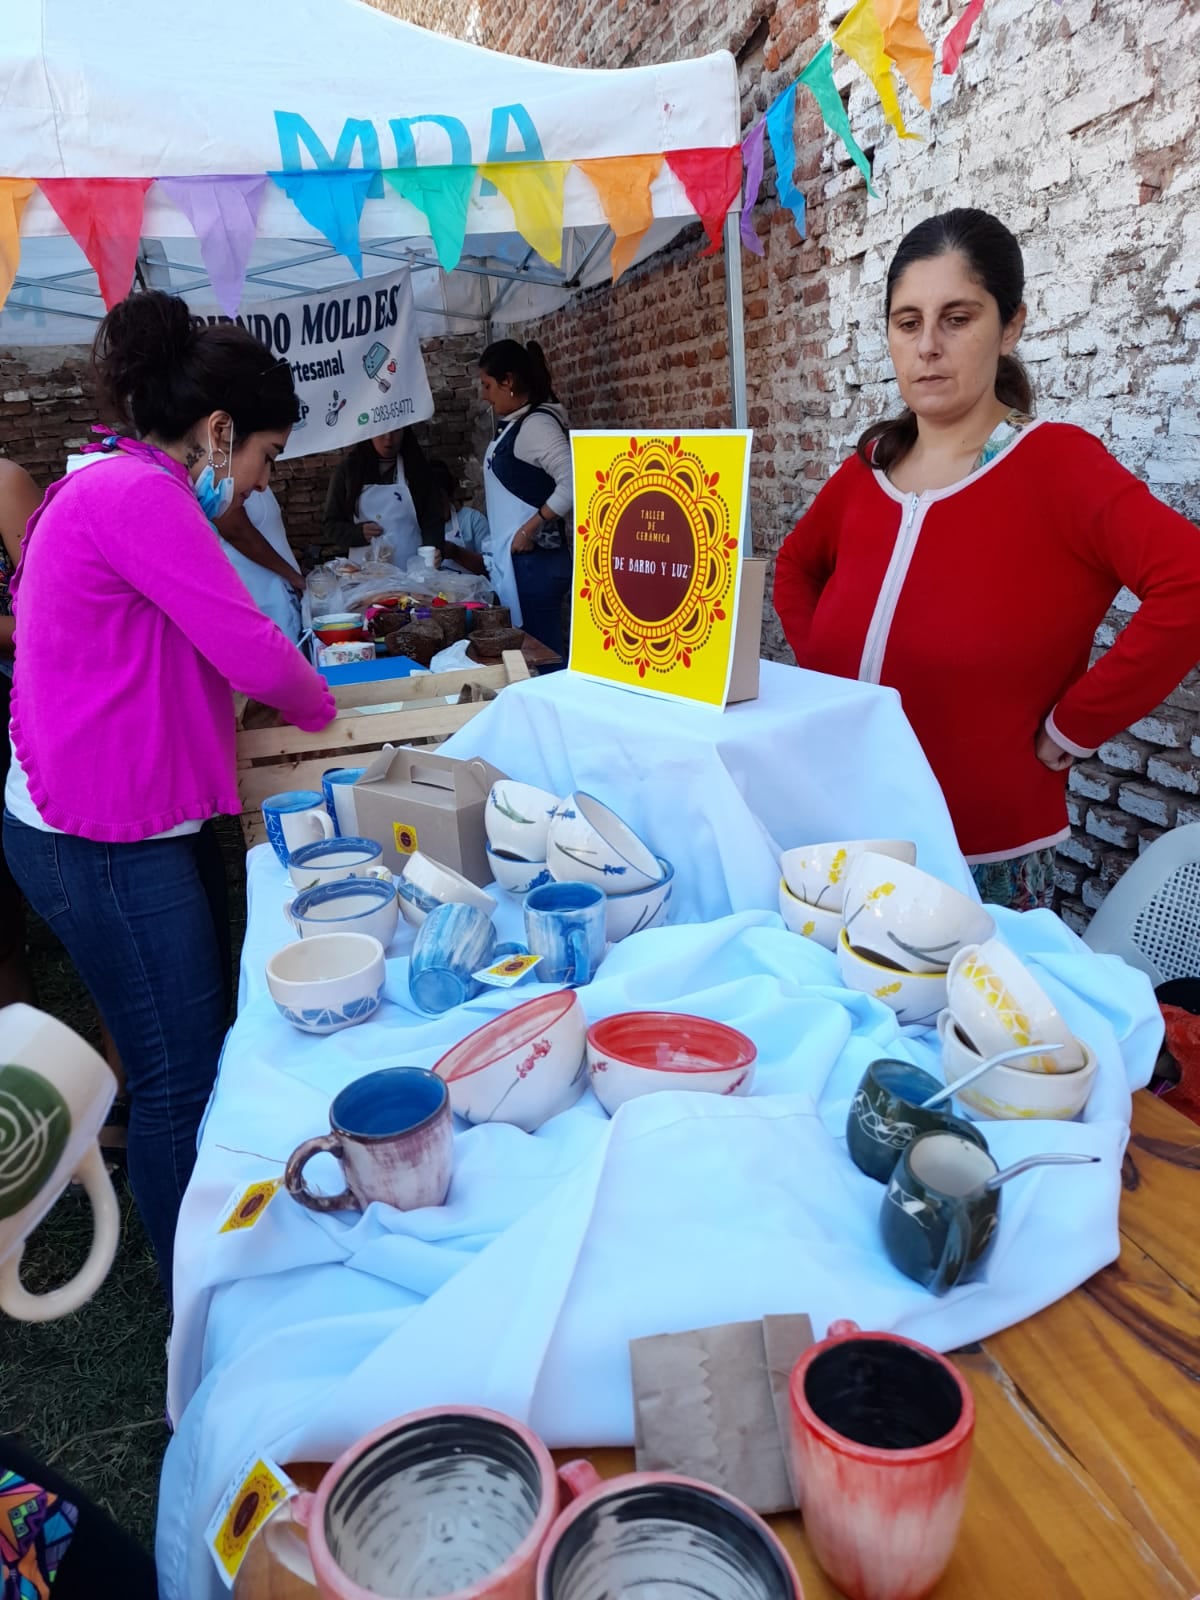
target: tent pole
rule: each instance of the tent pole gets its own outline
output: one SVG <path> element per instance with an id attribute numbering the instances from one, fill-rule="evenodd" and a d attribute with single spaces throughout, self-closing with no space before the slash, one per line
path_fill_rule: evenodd
<path id="1" fill-rule="evenodd" d="M 730 385 L 733 426 L 742 430 L 748 426 L 748 416 L 740 218 L 739 210 L 729 210 L 724 220 L 724 250 L 726 285 L 727 337 L 730 369 Z"/>

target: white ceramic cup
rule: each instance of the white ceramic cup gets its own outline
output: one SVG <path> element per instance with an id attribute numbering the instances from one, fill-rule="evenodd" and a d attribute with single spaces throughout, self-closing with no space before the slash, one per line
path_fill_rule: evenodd
<path id="1" fill-rule="evenodd" d="M 288 862 L 288 874 L 297 890 L 301 891 L 321 885 L 358 877 L 374 877 L 390 881 L 393 875 L 384 864 L 382 848 L 377 842 L 360 837 L 346 836 L 318 842 L 299 848 Z"/>
<path id="2" fill-rule="evenodd" d="M 47 1321 L 77 1310 L 99 1289 L 109 1271 L 119 1242 L 119 1208 L 96 1140 L 117 1091 L 116 1081 L 103 1058 L 68 1027 L 28 1005 L 17 1003 L 0 1009 L 0 1310 L 21 1321 Z M 34 1295 L 21 1284 L 19 1272 L 24 1242 L 55 1204 L 73 1178 L 85 1188 L 93 1210 L 93 1237 L 88 1256 L 80 1271 L 60 1288 Z"/>
<path id="3" fill-rule="evenodd" d="M 485 808 L 485 828 L 489 843 L 494 850 L 520 861 L 545 863 L 550 822 L 559 804 L 559 798 L 539 788 L 505 779 L 496 781 L 491 790 Z"/>
<path id="4" fill-rule="evenodd" d="M 946 1005 L 946 977 L 944 973 L 909 972 L 877 963 L 862 955 L 851 946 L 844 928 L 839 936 L 836 953 L 840 978 L 846 988 L 870 995 L 895 1011 L 901 1024 L 933 1026 L 937 1015 Z"/>
<path id="5" fill-rule="evenodd" d="M 806 845 L 787 850 L 781 856 L 781 872 L 791 893 L 795 898 L 820 910 L 841 914 L 849 872 L 857 860 L 867 851 L 915 865 L 917 848 L 913 842 L 902 840 L 855 840 Z"/>
<path id="6" fill-rule="evenodd" d="M 496 903 L 490 895 L 457 872 L 437 862 L 422 852 L 417 851 L 407 858 L 402 876 L 418 889 L 441 904 L 460 904 L 471 905 L 491 916 L 496 912 Z"/>
<path id="7" fill-rule="evenodd" d="M 422 564 L 429 569 L 435 568 L 437 564 L 438 547 L 430 545 L 423 545 L 418 548 L 417 554 Z"/>
<path id="8" fill-rule="evenodd" d="M 1085 1107 L 1095 1083 L 1098 1062 L 1092 1049 L 1078 1040 L 1084 1064 L 1075 1071 L 1051 1073 L 1025 1070 L 1025 1060 L 997 1066 L 955 1095 L 957 1100 L 981 1120 L 1073 1120 Z M 938 1031 L 942 1046 L 944 1076 L 948 1085 L 981 1064 L 982 1057 L 968 1047 L 949 1009 L 938 1017 Z"/>
<path id="9" fill-rule="evenodd" d="M 1045 1056 L 1024 1058 L 1018 1066 L 1026 1072 L 1072 1072 L 1083 1066 L 1083 1050 L 1050 999 L 1031 972 L 998 937 L 977 945 L 967 945 L 953 957 L 947 977 L 947 1002 L 964 1035 L 982 1056 L 1029 1044 L 1056 1043 L 1064 1047 Z"/>
<path id="10" fill-rule="evenodd" d="M 592 883 L 608 894 L 649 888 L 662 877 L 656 856 L 638 836 L 609 808 L 591 796 L 577 792 L 561 802 L 549 825 L 546 860 L 556 881 Z"/>
<path id="11" fill-rule="evenodd" d="M 781 878 L 779 888 L 779 902 L 780 912 L 785 924 L 790 931 L 811 939 L 829 951 L 836 950 L 838 937 L 842 927 L 842 910 L 826 910 L 798 899 L 791 891 L 785 878 Z"/>
<path id="12" fill-rule="evenodd" d="M 576 1102 L 587 1086 L 585 1043 L 587 1023 L 577 995 L 573 990 L 563 990 L 535 998 L 490 1021 L 458 1043 L 434 1065 L 434 1072 L 447 1083 L 452 1109 L 470 1123 L 505 1122 L 532 1133 L 545 1122 Z"/>
<path id="13" fill-rule="evenodd" d="M 850 870 L 844 904 L 844 922 L 853 947 L 914 972 L 945 972 L 958 949 L 965 944 L 983 942 L 996 932 L 991 916 L 982 905 L 920 869 L 890 857 L 864 852 Z"/>
<path id="14" fill-rule="evenodd" d="M 323 1036 L 372 1017 L 381 1003 L 386 974 L 385 952 L 379 940 L 363 934 L 339 932 L 295 941 L 275 953 L 266 964 L 267 987 L 282 1017 L 302 1031 Z"/>
<path id="15" fill-rule="evenodd" d="M 395 934 L 399 919 L 399 904 L 394 883 L 374 879 L 350 879 L 318 886 L 301 892 L 285 909 L 289 920 L 301 938 L 311 938 L 334 932 L 347 932 L 367 935 L 377 939 L 386 950 Z"/>

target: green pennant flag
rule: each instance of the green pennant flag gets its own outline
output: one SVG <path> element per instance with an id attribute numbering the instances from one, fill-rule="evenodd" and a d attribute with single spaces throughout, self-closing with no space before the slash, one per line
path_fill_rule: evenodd
<path id="1" fill-rule="evenodd" d="M 407 166 L 383 170 L 383 176 L 392 187 L 425 215 L 440 264 L 446 272 L 453 271 L 459 264 L 465 239 L 468 210 L 477 170 L 474 166 Z"/>
<path id="2" fill-rule="evenodd" d="M 805 69 L 800 74 L 798 80 L 813 94 L 826 124 L 842 141 L 851 157 L 864 176 L 869 194 L 878 197 L 872 185 L 870 164 L 853 135 L 845 107 L 835 85 L 832 66 L 833 44 L 831 39 L 825 43 Z"/>

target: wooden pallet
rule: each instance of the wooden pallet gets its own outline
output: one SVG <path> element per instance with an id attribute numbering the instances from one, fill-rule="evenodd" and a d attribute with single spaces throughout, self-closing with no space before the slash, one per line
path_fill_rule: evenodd
<path id="1" fill-rule="evenodd" d="M 288 725 L 259 728 L 240 726 L 237 738 L 238 784 L 242 807 L 241 826 L 248 847 L 266 840 L 261 811 L 262 802 L 273 794 L 296 789 L 320 790 L 323 772 L 331 766 L 366 766 L 385 744 L 436 747 L 469 721 L 504 688 L 532 676 L 521 651 L 506 652 L 500 664 L 344 686 L 333 690 L 338 709 L 335 720 L 317 734 L 307 733 Z"/>

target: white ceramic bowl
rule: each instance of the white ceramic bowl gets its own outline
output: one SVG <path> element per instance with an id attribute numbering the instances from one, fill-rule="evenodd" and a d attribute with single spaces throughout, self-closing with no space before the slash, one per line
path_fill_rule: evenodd
<path id="1" fill-rule="evenodd" d="M 665 921 L 673 890 L 674 869 L 671 863 L 660 856 L 657 860 L 661 876 L 659 881 L 648 888 L 607 895 L 605 908 L 606 922 L 606 937 L 609 943 L 616 943 L 635 933 L 662 925 Z"/>
<path id="2" fill-rule="evenodd" d="M 489 842 L 486 847 L 488 860 L 495 882 L 509 893 L 519 897 L 525 895 L 532 889 L 553 881 L 546 861 L 529 861 L 495 849 Z"/>
<path id="3" fill-rule="evenodd" d="M 845 988 L 870 995 L 890 1007 L 903 1025 L 932 1025 L 946 1003 L 946 978 L 944 973 L 914 973 L 883 965 L 864 956 L 851 947 L 844 928 L 839 935 L 836 951 L 840 977 Z"/>
<path id="4" fill-rule="evenodd" d="M 838 937 L 842 927 L 842 914 L 840 910 L 835 911 L 818 908 L 799 899 L 791 892 L 785 878 L 781 878 L 779 888 L 779 903 L 781 916 L 790 931 L 812 939 L 826 949 L 832 951 L 836 949 Z"/>
<path id="5" fill-rule="evenodd" d="M 1026 1058 L 1018 1065 L 1026 1072 L 1076 1072 L 1083 1064 L 1083 1049 L 1033 974 L 998 937 L 979 945 L 968 945 L 958 952 L 951 963 L 947 983 L 948 1005 L 969 1044 L 982 1055 L 997 1054 L 1012 1047 L 1043 1043 L 1058 1043 L 1064 1048 L 1044 1056 Z"/>
<path id="6" fill-rule="evenodd" d="M 545 863 L 550 822 L 559 804 L 559 798 L 542 789 L 505 779 L 494 784 L 487 800 L 484 817 L 487 838 L 493 848 L 518 860 Z"/>
<path id="7" fill-rule="evenodd" d="M 418 850 L 408 857 L 402 876 L 420 890 L 442 904 L 460 903 L 474 906 L 491 917 L 496 909 L 496 903 L 486 892 L 455 871 L 435 861 Z"/>
<path id="8" fill-rule="evenodd" d="M 342 932 L 298 940 L 277 951 L 266 963 L 267 986 L 280 1014 L 297 1028 L 311 1034 L 329 1034 L 362 1021 L 377 1012 L 382 999 L 386 970 L 384 950 L 379 940 L 363 934 Z"/>
<path id="9" fill-rule="evenodd" d="M 659 1091 L 684 1091 L 743 1096 L 750 1094 L 757 1053 L 753 1042 L 737 1030 L 705 1018 L 676 1013 L 631 1012 L 613 1016 L 592 1025 L 587 1031 L 587 1057 L 592 1086 L 601 1105 L 612 1115 L 628 1100 Z"/>
<path id="10" fill-rule="evenodd" d="M 982 942 L 995 934 L 994 922 L 982 905 L 911 864 L 865 851 L 850 870 L 844 905 L 844 921 L 854 947 L 915 972 L 945 972 L 958 949 L 965 944 Z"/>
<path id="11" fill-rule="evenodd" d="M 792 895 L 799 900 L 822 910 L 841 913 L 849 871 L 866 851 L 914 865 L 916 858 L 916 847 L 913 842 L 901 840 L 857 840 L 805 845 L 783 852 L 780 863 L 783 876 Z"/>
<path id="12" fill-rule="evenodd" d="M 321 885 L 298 894 L 286 909 L 289 920 L 303 939 L 336 932 L 358 933 L 376 938 L 386 950 L 395 934 L 399 918 L 399 906 L 394 882 L 369 878 L 345 880 Z"/>
<path id="13" fill-rule="evenodd" d="M 960 1092 L 955 1099 L 983 1120 L 1071 1120 L 1083 1112 L 1094 1085 L 1098 1063 L 1093 1051 L 1079 1040 L 1084 1065 L 1074 1071 L 1053 1073 L 1023 1070 L 1023 1064 L 1015 1063 L 997 1066 Z M 980 1064 L 982 1057 L 968 1047 L 948 1010 L 938 1018 L 938 1029 L 942 1044 L 944 1077 L 949 1085 Z"/>
<path id="14" fill-rule="evenodd" d="M 479 1028 L 457 1044 L 435 1064 L 434 1072 L 446 1082 L 452 1109 L 470 1123 L 505 1122 L 531 1132 L 576 1102 L 586 1086 L 586 1020 L 576 992 L 562 990 L 530 1000 Z"/>
<path id="15" fill-rule="evenodd" d="M 289 856 L 288 873 L 297 890 L 302 891 L 320 884 L 358 877 L 392 875 L 383 864 L 383 848 L 375 841 L 354 835 L 317 841 L 300 847 Z"/>
<path id="16" fill-rule="evenodd" d="M 630 892 L 650 887 L 660 880 L 658 860 L 650 850 L 614 812 L 592 797 L 578 792 L 561 802 L 550 823 L 547 850 L 547 862 L 555 880 L 593 883 L 608 893 Z"/>
<path id="17" fill-rule="evenodd" d="M 417 928 L 423 923 L 430 912 L 437 909 L 441 902 L 402 876 L 396 883 L 396 888 L 399 907 L 402 916 L 412 927 Z"/>

